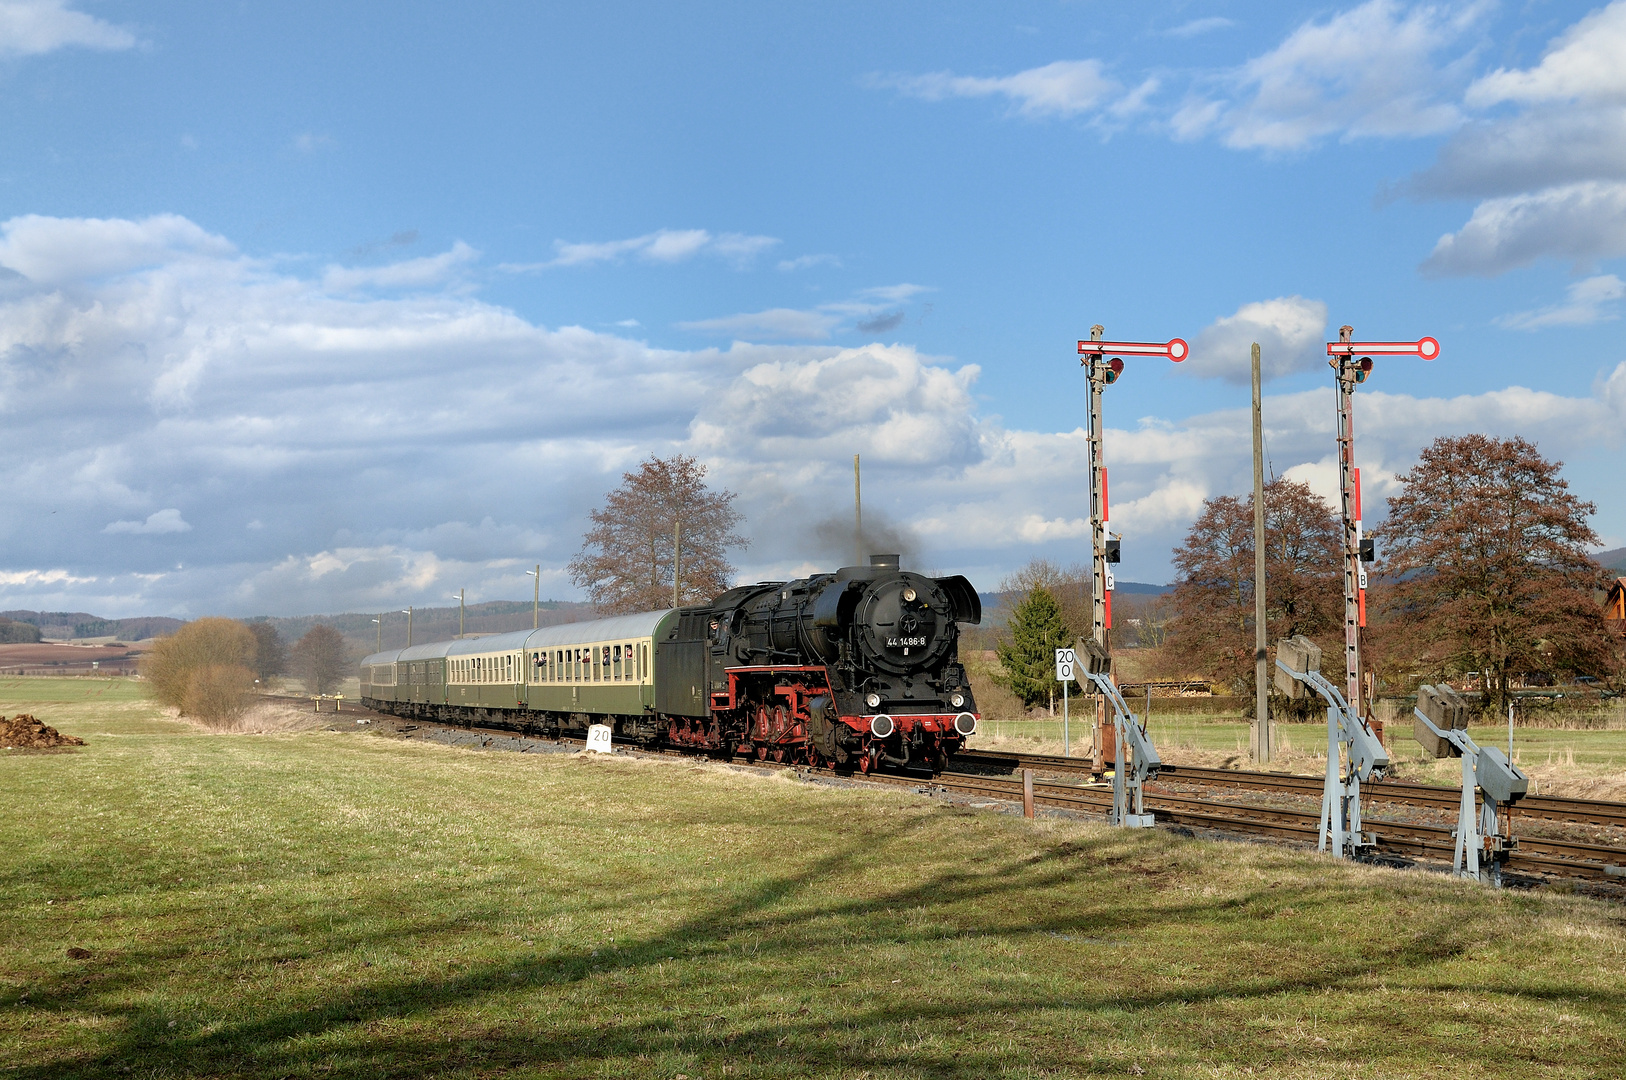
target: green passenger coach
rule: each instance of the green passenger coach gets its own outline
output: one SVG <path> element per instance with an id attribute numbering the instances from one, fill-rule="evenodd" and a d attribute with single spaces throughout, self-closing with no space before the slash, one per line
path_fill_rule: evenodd
<path id="1" fill-rule="evenodd" d="M 656 640 L 667 633 L 678 615 L 673 609 L 480 637 L 430 643 L 369 655 L 360 664 L 362 703 L 396 715 L 467 724 L 523 717 L 524 726 L 549 731 L 584 731 L 590 723 L 610 723 L 620 738 L 649 737 L 658 731 L 655 718 Z"/>

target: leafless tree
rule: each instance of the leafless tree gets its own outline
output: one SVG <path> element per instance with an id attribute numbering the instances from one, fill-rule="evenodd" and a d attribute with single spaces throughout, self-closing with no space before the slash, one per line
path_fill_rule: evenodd
<path id="1" fill-rule="evenodd" d="M 1620 661 L 1593 594 L 1607 578 L 1586 552 L 1600 542 L 1586 520 L 1596 508 L 1572 495 L 1560 475 L 1561 463 L 1545 460 L 1533 444 L 1517 437 L 1504 440 L 1478 434 L 1438 439 L 1423 451 L 1418 464 L 1401 478 L 1402 493 L 1388 500 L 1389 519 L 1378 534 L 1386 556 L 1382 565 L 1389 580 L 1384 606 L 1392 631 L 1389 650 L 1436 674 L 1487 673 L 1487 704 L 1502 710 L 1509 699 L 1511 677 L 1519 673 L 1571 671 L 1596 675 L 1612 675 Z"/>
<path id="2" fill-rule="evenodd" d="M 1177 661 L 1251 695 L 1254 673 L 1254 556 L 1252 495 L 1245 499 L 1225 495 L 1209 499 L 1173 559 L 1177 574 L 1173 598 L 1174 616 L 1167 625 L 1169 645 Z M 1342 623 L 1341 526 L 1331 507 L 1305 485 L 1279 477 L 1265 487 L 1267 620 L 1270 640 L 1301 633 L 1315 639 L 1335 656 Z"/>
<path id="3" fill-rule="evenodd" d="M 339 686 L 348 672 L 349 662 L 349 651 L 342 634 L 334 628 L 325 624 L 317 624 L 305 633 L 290 651 L 293 669 L 309 690 L 317 694 L 330 694 Z"/>
<path id="4" fill-rule="evenodd" d="M 704 482 L 706 469 L 692 457 L 680 455 L 669 458 L 650 457 L 634 472 L 624 473 L 622 485 L 608 494 L 604 508 L 591 512 L 592 527 L 569 567 L 572 579 L 603 614 L 618 614 L 654 610 L 672 605 L 675 539 L 678 544 L 681 604 L 704 603 L 729 588 L 735 571 L 726 558 L 728 549 L 749 545 L 736 531 L 743 518 L 733 507 L 735 493 L 710 489 Z"/>

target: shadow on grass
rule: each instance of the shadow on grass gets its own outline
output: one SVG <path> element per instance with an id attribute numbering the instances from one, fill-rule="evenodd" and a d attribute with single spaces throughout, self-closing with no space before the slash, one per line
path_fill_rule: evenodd
<path id="1" fill-rule="evenodd" d="M 665 1018 L 607 1016 L 597 1023 L 551 1029 L 461 1015 L 436 1025 L 435 1013 L 549 987 L 569 987 L 675 960 L 688 965 L 712 963 L 739 938 L 757 941 L 754 956 L 795 960 L 825 919 L 843 927 L 846 952 L 978 937 L 1020 941 L 1039 934 L 1126 939 L 1125 945 L 1188 926 L 1237 927 L 1239 944 L 1257 924 L 1256 904 L 1279 905 L 1283 894 L 1263 888 L 1248 897 L 1171 903 L 1126 887 L 1115 901 L 1088 909 L 1017 914 L 1003 921 L 980 911 L 972 926 L 957 905 L 1029 899 L 1086 872 L 1133 873 L 1138 853 L 1109 835 L 971 871 L 958 867 L 886 893 L 776 911 L 817 885 L 876 855 L 868 841 L 857 842 L 695 915 L 670 929 L 596 956 L 586 945 L 560 955 L 483 964 L 449 977 L 383 978 L 327 996 L 305 992 L 268 1004 L 262 1016 L 206 1032 L 173 1016 L 139 1008 L 123 1011 L 121 1026 L 100 1049 L 46 1064 L 13 1068 L 11 1075 L 37 1080 L 117 1074 L 279 1076 L 310 1071 L 360 1077 L 529 1068 L 569 1074 L 593 1071 L 607 1058 L 618 1058 L 631 1073 L 665 1055 L 693 1056 L 712 1061 L 755 1061 L 758 1069 L 794 1072 L 905 1072 L 942 1077 L 982 1077 L 1028 1065 L 999 1051 L 988 1024 L 1059 1010 L 1119 1013 L 1340 989 L 1369 990 L 1373 970 L 1413 970 L 1457 958 L 1464 950 L 1462 924 L 1444 912 L 1410 939 L 1329 956 L 1292 978 L 1263 971 L 1237 984 L 1208 977 L 1166 992 L 1087 980 L 1065 995 L 1039 989 L 993 991 L 985 977 L 957 1003 L 904 1000 L 856 1004 L 833 1023 L 827 1007 L 816 1018 L 699 1016 L 693 1009 Z M 125 972 L 39 994 L 36 1007 L 103 1012 L 115 989 L 135 989 L 138 970 L 152 970 L 185 948 L 119 958 Z M 1330 926 L 1350 913 L 1331 899 L 1297 898 L 1307 926 Z M 1090 1051 L 1056 1035 L 1056 1053 L 1076 1057 L 1048 1064 L 1089 1068 Z M 943 1034 L 931 1048 L 898 1046 L 902 1026 Z M 889 911 L 932 908 L 934 919 L 918 924 L 886 915 Z M 1618 1011 L 1623 995 L 1593 993 L 1594 1007 Z M 377 1028 L 404 1021 L 425 1023 L 428 1030 L 388 1033 Z M 379 937 L 412 936 L 435 928 L 421 924 Z M 1478 982 L 1438 990 L 1497 991 Z M 1540 998 L 1541 990 L 1507 987 L 1505 992 Z M 653 996 L 646 990 L 634 1008 L 649 1012 Z"/>

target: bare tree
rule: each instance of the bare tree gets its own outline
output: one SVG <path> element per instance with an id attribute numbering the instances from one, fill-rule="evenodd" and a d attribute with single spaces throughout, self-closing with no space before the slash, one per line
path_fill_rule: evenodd
<path id="1" fill-rule="evenodd" d="M 733 508 L 734 492 L 712 490 L 704 482 L 706 468 L 691 457 L 681 455 L 664 459 L 652 456 L 634 472 L 624 473 L 622 485 L 609 493 L 604 507 L 591 513 L 593 528 L 585 535 L 583 547 L 570 564 L 571 577 L 601 612 L 614 615 L 670 607 L 673 597 L 674 549 L 677 553 L 681 604 L 702 603 L 728 589 L 735 571 L 726 558 L 727 549 L 749 545 L 735 530 L 744 518 Z"/>
<path id="2" fill-rule="evenodd" d="M 1222 496 L 1209 499 L 1173 559 L 1177 574 L 1173 599 L 1174 615 L 1167 627 L 1169 646 L 1176 660 L 1250 695 L 1254 676 L 1254 623 L 1253 502 L 1251 497 Z M 1305 485 L 1278 477 L 1265 487 L 1267 620 L 1271 640 L 1300 633 L 1315 639 L 1335 655 L 1342 622 L 1341 526 L 1331 507 Z"/>
<path id="3" fill-rule="evenodd" d="M 309 690 L 317 694 L 328 694 L 338 687 L 348 672 L 349 662 L 349 651 L 341 632 L 325 624 L 317 624 L 307 631 L 293 647 L 291 657 L 293 669 Z"/>
<path id="4" fill-rule="evenodd" d="M 1560 476 L 1561 463 L 1545 460 L 1534 445 L 1520 438 L 1501 440 L 1478 434 L 1438 439 L 1423 451 L 1418 464 L 1401 478 L 1402 494 L 1388 499 L 1389 517 L 1380 534 L 1387 541 L 1385 614 L 1393 621 L 1390 649 L 1439 674 L 1486 673 L 1487 704 L 1506 707 L 1512 676 L 1522 673 L 1572 671 L 1604 676 L 1615 671 L 1619 659 L 1593 594 L 1607 578 L 1586 552 L 1600 541 L 1586 521 L 1596 507 L 1573 496 Z"/>

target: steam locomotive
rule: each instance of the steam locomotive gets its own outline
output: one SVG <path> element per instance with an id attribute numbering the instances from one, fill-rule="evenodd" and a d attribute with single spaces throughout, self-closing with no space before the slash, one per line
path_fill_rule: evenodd
<path id="1" fill-rule="evenodd" d="M 768 582 L 735 588 L 702 605 L 449 642 L 439 642 L 371 655 L 361 662 L 362 703 L 384 713 L 443 722 L 490 725 L 549 735 L 584 734 L 589 724 L 609 724 L 619 742 L 684 747 L 717 754 L 866 772 L 887 767 L 925 776 L 939 770 L 978 725 L 975 701 L 958 654 L 958 623 L 980 623 L 980 599 L 964 576 L 933 578 L 901 569 L 897 555 L 877 555 L 870 564 L 788 582 Z"/>

